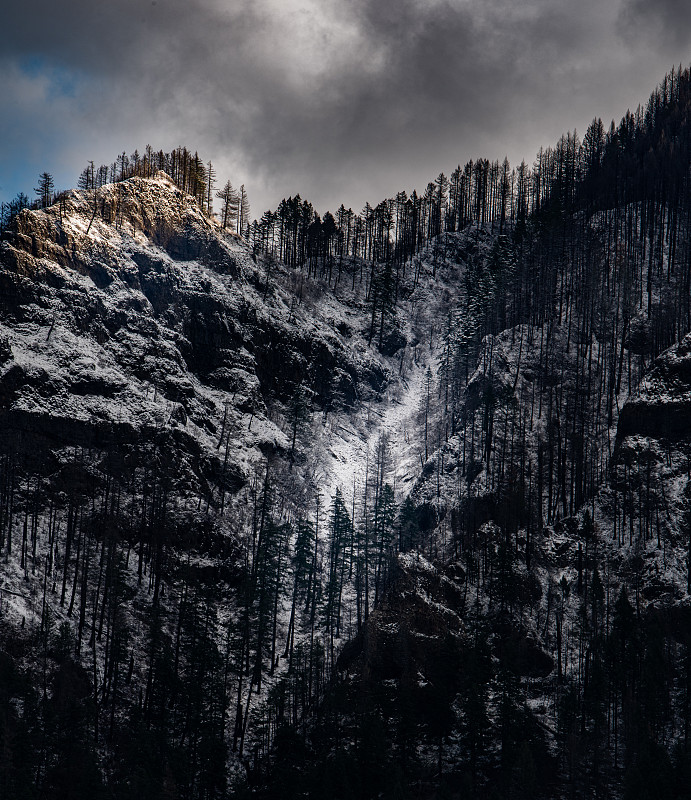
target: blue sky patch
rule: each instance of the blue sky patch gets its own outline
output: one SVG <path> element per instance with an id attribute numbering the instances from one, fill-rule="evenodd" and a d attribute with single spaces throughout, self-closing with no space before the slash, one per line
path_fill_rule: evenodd
<path id="1" fill-rule="evenodd" d="M 49 61 L 42 55 L 35 54 L 22 58 L 19 62 L 19 67 L 22 73 L 33 79 L 47 78 L 50 95 L 66 97 L 75 97 L 80 80 L 74 72 Z"/>

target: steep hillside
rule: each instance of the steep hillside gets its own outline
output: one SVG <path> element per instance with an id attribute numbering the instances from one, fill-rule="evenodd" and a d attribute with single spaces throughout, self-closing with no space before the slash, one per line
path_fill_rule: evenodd
<path id="1" fill-rule="evenodd" d="M 337 649 L 324 661 L 324 595 L 333 577 L 325 561 L 330 541 L 323 513 L 338 488 L 366 508 L 386 480 L 399 484 L 399 495 L 416 475 L 421 454 L 407 444 L 416 440 L 426 370 L 434 364 L 428 340 L 436 316 L 450 301 L 459 264 L 452 262 L 434 282 L 424 266 L 408 278 L 395 336 L 378 348 L 370 345 L 369 307 L 360 286 L 330 286 L 251 252 L 243 240 L 225 233 L 163 173 L 66 195 L 55 207 L 22 212 L 0 246 L 0 466 L 1 632 L 10 689 L 6 737 L 23 723 L 13 704 L 34 702 L 31 682 L 60 681 L 66 670 L 81 687 L 65 701 L 78 706 L 80 753 L 98 776 L 99 748 L 108 747 L 120 764 L 108 781 L 112 791 L 124 792 L 129 761 L 119 742 L 139 719 L 164 737 L 154 761 L 184 793 L 210 779 L 220 792 L 264 728 L 266 691 L 286 672 L 278 654 L 309 645 L 311 688 L 300 702 L 301 713 L 320 696 Z M 59 735 L 39 770 L 38 785 L 60 790 L 66 756 Z M 341 586 L 336 636 L 339 640 L 357 631 L 351 603 L 361 602 L 361 590 Z M 198 754 L 207 724 L 235 732 L 207 763 Z M 61 695 L 56 688 L 42 698 L 48 704 L 28 727 L 31 742 L 43 731 Z M 310 588 L 298 562 L 303 528 L 316 549 L 308 567 Z M 17 792 L 21 779 L 12 765 L 2 779 Z M 379 593 L 386 561 L 373 554 Z M 173 676 L 162 669 L 171 649 L 176 653 Z M 191 699 L 189 681 L 197 681 L 205 694 Z M 365 594 L 374 603 L 374 566 Z M 295 614 L 296 592 L 307 607 Z M 31 666 L 40 651 L 44 668 Z"/>
<path id="2" fill-rule="evenodd" d="M 691 72 L 678 70 L 652 96 L 647 107 L 608 130 L 595 119 L 582 141 L 570 133 L 540 155 L 531 169 L 479 159 L 429 184 L 424 194 L 402 192 L 358 214 L 344 207 L 322 217 L 297 194 L 252 224 L 238 217 L 244 238 L 227 232 L 211 214 L 211 170 L 184 148 L 121 159 L 118 183 L 103 184 L 109 169 L 86 169 L 80 190 L 2 216 L 0 261 L 0 795 L 21 798 L 380 798 L 686 798 L 691 767 L 691 469 L 691 225 L 691 182 L 688 171 Z"/>

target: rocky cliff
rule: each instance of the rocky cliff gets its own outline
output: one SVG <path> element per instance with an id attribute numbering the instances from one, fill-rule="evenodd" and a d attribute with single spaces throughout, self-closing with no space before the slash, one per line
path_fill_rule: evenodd
<path id="1" fill-rule="evenodd" d="M 155 442 L 168 454 L 161 461 L 181 496 L 194 505 L 199 497 L 216 505 L 223 490 L 237 490 L 247 479 L 252 464 L 269 453 L 289 453 L 289 405 L 298 387 L 302 387 L 316 410 L 375 397 L 386 381 L 386 365 L 365 349 L 362 340 L 348 340 L 319 309 L 298 304 L 285 272 L 270 273 L 270 263 L 258 261 L 241 240 L 224 234 L 162 172 L 152 179 L 135 178 L 88 193 L 72 192 L 62 203 L 44 211 L 23 211 L 11 236 L 1 244 L 0 299 L 2 318 L 0 397 L 3 434 L 49 478 L 74 449 L 91 451 L 94 465 L 109 451 L 128 461 L 145 442 Z"/>

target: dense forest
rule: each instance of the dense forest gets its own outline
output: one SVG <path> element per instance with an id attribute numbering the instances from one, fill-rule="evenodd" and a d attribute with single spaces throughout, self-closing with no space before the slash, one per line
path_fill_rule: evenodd
<path id="1" fill-rule="evenodd" d="M 185 148 L 121 155 L 111 166 L 86 165 L 75 192 L 54 192 L 50 174 L 41 175 L 33 204 L 23 194 L 2 208 L 0 331 L 0 554 L 0 796 L 16 798 L 359 798 L 688 797 L 691 774 L 691 605 L 691 521 L 688 434 L 643 421 L 626 405 L 651 373 L 661 394 L 680 387 L 657 358 L 691 332 L 691 72 L 678 68 L 667 75 L 645 105 L 608 128 L 596 118 L 582 138 L 569 132 L 530 165 L 477 159 L 429 183 L 423 193 L 404 191 L 358 213 L 344 207 L 322 215 L 297 194 L 251 223 L 245 187 L 215 189 L 214 167 Z M 99 265 L 98 289 L 110 286 L 104 240 L 108 227 L 145 235 L 183 263 L 196 259 L 235 282 L 244 295 L 237 318 L 252 334 L 227 335 L 222 377 L 210 351 L 219 346 L 214 320 L 225 312 L 211 290 L 184 295 L 177 339 L 189 374 L 199 369 L 224 399 L 199 411 L 190 398 L 199 390 L 154 370 L 167 353 L 159 344 L 144 378 L 170 401 L 169 422 L 135 434 L 125 426 L 51 433 L 50 420 L 24 425 L 33 407 L 16 405 L 30 368 L 11 365 L 16 339 L 30 323 L 29 304 L 42 309 L 41 340 L 50 343 L 63 300 L 64 278 L 53 272 L 42 296 L 40 260 Z M 403 492 L 393 449 L 383 435 L 347 484 L 325 496 L 311 467 L 314 425 L 356 414 L 363 395 L 352 367 L 296 334 L 292 355 L 270 356 L 285 334 L 258 323 L 262 302 L 276 318 L 281 300 L 289 322 L 327 299 L 339 336 L 352 326 L 378 365 L 367 378 L 370 406 L 423 349 L 429 355 L 408 445 L 416 455 L 416 480 Z M 161 171 L 200 212 L 174 240 L 163 223 L 148 221 L 138 194 Z M 174 328 L 179 281 L 161 256 L 155 292 L 138 279 L 159 324 Z M 283 445 L 266 447 L 242 476 L 233 470 L 233 454 L 260 423 L 281 429 Z M 117 336 L 105 311 L 86 302 L 73 318 L 102 344 Z M 68 255 L 68 217 L 84 215 L 84 256 Z M 105 378 L 93 377 L 70 390 L 76 396 L 117 394 Z M 188 417 L 210 441 L 210 457 L 187 440 Z M 243 271 L 223 260 L 226 239 L 248 256 Z M 235 373 L 248 372 L 246 350 L 256 359 L 257 385 L 247 391 Z M 59 251 L 37 244 L 49 219 Z M 140 252 L 134 259 L 140 270 L 155 269 Z M 47 398 L 54 390 L 48 380 L 36 390 Z M 98 225 L 100 243 L 86 241 Z"/>

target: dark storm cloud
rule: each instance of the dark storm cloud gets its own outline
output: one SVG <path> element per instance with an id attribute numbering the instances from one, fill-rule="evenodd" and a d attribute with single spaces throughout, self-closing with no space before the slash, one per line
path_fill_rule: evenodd
<path id="1" fill-rule="evenodd" d="M 166 149 L 184 142 L 216 162 L 220 180 L 245 181 L 258 214 L 285 195 L 300 192 L 324 208 L 343 201 L 359 208 L 366 198 L 374 202 L 402 188 L 422 187 L 441 170 L 448 172 L 460 161 L 480 155 L 532 159 L 539 144 L 549 144 L 565 129 L 586 125 L 594 115 L 620 114 L 645 96 L 662 74 L 654 47 L 634 62 L 617 31 L 624 13 L 629 27 L 647 14 L 643 0 L 630 0 L 623 10 L 617 2 L 554 0 L 349 0 L 112 0 L 108 2 L 35 0 L 9 6 L 0 27 L 0 107 L 11 112 L 0 116 L 0 185 L 22 170 L 54 170 L 61 184 L 72 183 L 86 160 L 108 161 L 147 142 Z"/>
<path id="2" fill-rule="evenodd" d="M 691 5 L 685 0 L 626 0 L 623 6 L 621 16 L 623 25 L 631 40 L 635 41 L 636 36 L 656 40 L 658 44 L 679 46 L 688 45 L 691 40 Z"/>

